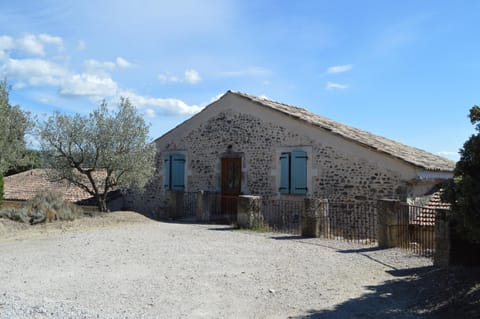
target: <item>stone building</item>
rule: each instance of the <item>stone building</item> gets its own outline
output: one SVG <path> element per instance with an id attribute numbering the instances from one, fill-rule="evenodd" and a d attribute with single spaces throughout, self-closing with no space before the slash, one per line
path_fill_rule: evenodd
<path id="1" fill-rule="evenodd" d="M 169 191 L 196 192 L 201 190 L 233 195 L 246 194 L 286 198 L 312 196 L 334 199 L 361 200 L 375 200 L 381 198 L 398 198 L 405 200 L 409 197 L 418 197 L 430 192 L 440 182 L 452 176 L 454 162 L 433 154 L 321 117 L 301 108 L 242 93 L 229 91 L 200 112 L 157 139 L 157 171 L 142 195 L 131 196 L 127 201 L 130 207 L 146 213 L 156 211 L 167 205 Z"/>

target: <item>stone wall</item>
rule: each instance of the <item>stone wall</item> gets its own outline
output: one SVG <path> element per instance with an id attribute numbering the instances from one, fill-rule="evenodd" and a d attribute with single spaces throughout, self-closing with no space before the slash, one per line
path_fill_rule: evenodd
<path id="1" fill-rule="evenodd" d="M 279 179 L 279 149 L 287 147 L 307 148 L 309 153 L 309 170 L 307 174 L 311 185 L 307 194 L 318 197 L 334 199 L 373 200 L 384 197 L 399 198 L 399 190 L 405 190 L 400 174 L 384 168 L 377 163 L 364 158 L 357 158 L 340 151 L 333 145 L 327 145 L 322 139 L 322 134 L 330 134 L 319 130 L 318 136 L 299 134 L 297 130 L 280 125 L 275 122 L 227 109 L 201 123 L 188 132 L 184 132 L 177 138 L 169 137 L 168 141 L 160 141 L 157 162 L 158 169 L 143 194 L 132 192 L 126 202 L 127 207 L 156 215 L 162 214 L 162 207 L 167 207 L 168 197 L 163 187 L 163 158 L 167 153 L 182 151 L 186 156 L 186 192 L 211 191 L 220 191 L 221 183 L 221 157 L 237 156 L 242 158 L 242 193 L 265 196 L 278 195 Z"/>

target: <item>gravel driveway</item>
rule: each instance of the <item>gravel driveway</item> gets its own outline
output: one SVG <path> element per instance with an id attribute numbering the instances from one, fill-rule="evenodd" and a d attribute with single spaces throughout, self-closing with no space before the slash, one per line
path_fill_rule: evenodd
<path id="1" fill-rule="evenodd" d="M 416 291 L 398 291 L 392 283 L 408 280 L 417 269 L 431 265 L 429 260 L 411 256 L 399 250 L 378 250 L 372 247 L 318 239 L 308 239 L 287 235 L 233 230 L 226 226 L 181 224 L 154 222 L 142 217 L 142 222 L 124 222 L 107 226 L 73 229 L 42 234 L 34 237 L 0 239 L 0 318 L 286 318 L 290 317 L 299 318 L 424 318 L 410 310 Z M 111 214 L 125 219 L 134 213 L 124 212 Z"/>

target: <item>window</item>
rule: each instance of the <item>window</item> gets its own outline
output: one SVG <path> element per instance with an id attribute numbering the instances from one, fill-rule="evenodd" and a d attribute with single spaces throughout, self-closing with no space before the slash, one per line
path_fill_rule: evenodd
<path id="1" fill-rule="evenodd" d="M 290 152 L 282 152 L 280 158 L 281 173 L 280 180 L 280 186 L 279 191 L 283 194 L 306 194 L 308 189 L 307 188 L 307 161 L 308 157 L 306 151 L 294 151 Z"/>
<path id="2" fill-rule="evenodd" d="M 164 186 L 166 190 L 179 191 L 185 191 L 185 156 L 181 154 L 173 154 L 166 157 L 164 161 L 165 163 Z"/>

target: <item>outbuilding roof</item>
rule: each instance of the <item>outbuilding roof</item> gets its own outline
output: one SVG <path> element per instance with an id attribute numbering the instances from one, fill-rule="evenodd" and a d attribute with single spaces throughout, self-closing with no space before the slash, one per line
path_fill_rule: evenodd
<path id="1" fill-rule="evenodd" d="M 21 201 L 25 201 L 33 198 L 38 193 L 42 191 L 52 191 L 61 194 L 64 200 L 81 205 L 96 205 L 96 199 L 90 194 L 76 186 L 66 181 L 50 181 L 47 174 L 47 169 L 34 169 L 9 176 L 4 178 L 4 200 Z M 113 191 L 108 194 L 109 197 L 116 195 L 117 191 Z"/>
<path id="2" fill-rule="evenodd" d="M 455 166 L 455 162 L 429 152 L 394 141 L 332 120 L 322 116 L 317 115 L 302 108 L 270 100 L 266 98 L 254 96 L 239 92 L 229 91 L 225 94 L 232 94 L 249 100 L 260 105 L 282 113 L 325 130 L 349 140 L 374 150 L 402 160 L 423 169 L 427 170 L 451 172 Z"/>
<path id="3" fill-rule="evenodd" d="M 38 193 L 42 191 L 53 191 L 63 195 L 64 200 L 75 203 L 91 198 L 92 196 L 83 190 L 66 182 L 53 182 L 48 180 L 46 169 L 34 169 L 9 176 L 4 178 L 4 200 L 28 200 L 34 197 Z"/>

